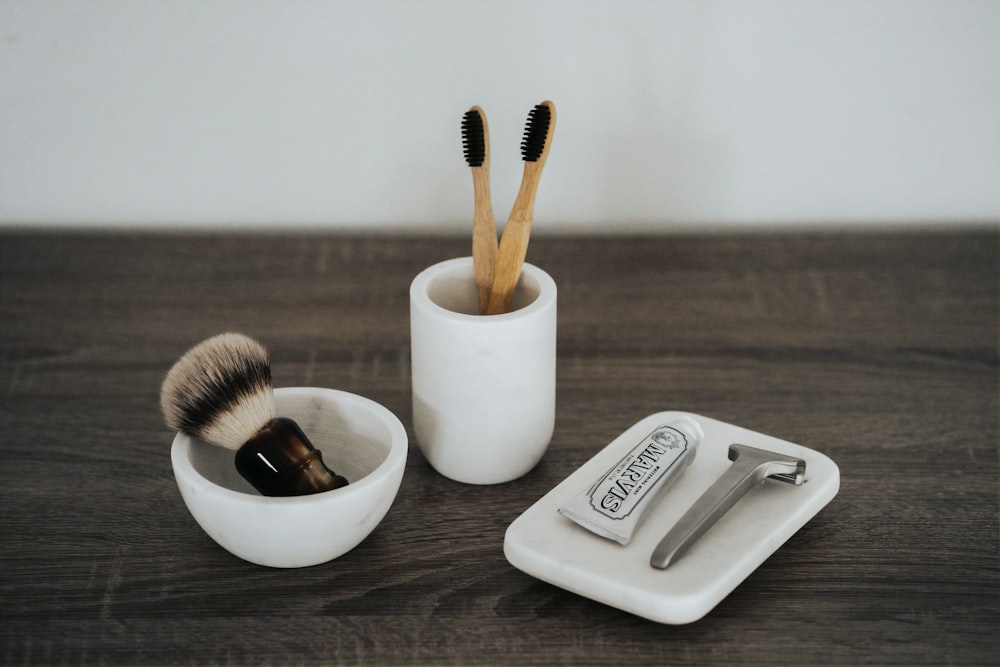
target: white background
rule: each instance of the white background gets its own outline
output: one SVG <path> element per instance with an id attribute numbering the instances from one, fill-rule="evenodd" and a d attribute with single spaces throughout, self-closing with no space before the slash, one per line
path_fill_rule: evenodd
<path id="1" fill-rule="evenodd" d="M 554 144 L 537 197 L 536 231 L 659 231 L 783 225 L 991 224 L 1000 219 L 1000 2 L 993 0 L 649 0 L 347 0 L 338 2 L 250 0 L 0 0 L 0 225 L 185 226 L 371 228 L 464 231 L 472 211 L 472 182 L 461 154 L 459 119 L 472 103 L 485 107 L 492 131 L 494 203 L 498 222 L 505 221 L 521 178 L 519 144 L 527 111 L 537 102 L 551 98 L 559 109 Z"/>

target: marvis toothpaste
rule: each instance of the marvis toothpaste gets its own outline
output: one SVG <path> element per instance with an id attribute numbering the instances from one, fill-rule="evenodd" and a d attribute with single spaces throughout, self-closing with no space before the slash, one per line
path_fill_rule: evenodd
<path id="1" fill-rule="evenodd" d="M 656 427 L 638 443 L 591 487 L 558 510 L 563 515 L 598 535 L 618 542 L 623 545 L 628 544 L 637 528 L 648 512 L 693 460 L 701 437 L 698 425 L 685 417 L 676 421 Z"/>

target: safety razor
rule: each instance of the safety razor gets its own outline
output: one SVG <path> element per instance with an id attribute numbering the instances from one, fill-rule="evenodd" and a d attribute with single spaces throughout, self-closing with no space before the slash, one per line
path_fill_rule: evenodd
<path id="1" fill-rule="evenodd" d="M 664 569 L 674 562 L 757 484 L 769 478 L 797 485 L 803 484 L 806 464 L 804 460 L 740 444 L 732 444 L 728 451 L 728 458 L 734 463 L 688 510 L 663 538 L 653 552 L 650 563 L 655 568 Z"/>

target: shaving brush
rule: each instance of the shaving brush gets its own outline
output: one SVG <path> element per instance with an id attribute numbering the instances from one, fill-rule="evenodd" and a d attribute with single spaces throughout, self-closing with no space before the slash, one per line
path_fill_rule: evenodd
<path id="1" fill-rule="evenodd" d="M 334 489 L 347 485 L 347 480 L 326 467 L 319 452 L 293 420 L 275 415 L 270 363 L 267 351 L 261 344 L 243 334 L 225 333 L 203 341 L 184 354 L 169 371 L 161 387 L 161 406 L 167 426 L 187 435 L 234 451 L 236 470 L 264 496 L 306 495 Z"/>

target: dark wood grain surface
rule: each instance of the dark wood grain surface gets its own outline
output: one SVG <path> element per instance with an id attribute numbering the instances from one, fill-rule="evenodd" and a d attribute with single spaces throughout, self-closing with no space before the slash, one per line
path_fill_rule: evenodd
<path id="1" fill-rule="evenodd" d="M 460 485 L 435 474 L 412 441 L 409 371 L 408 284 L 424 266 L 469 252 L 465 238 L 378 235 L 86 234 L 7 231 L 0 235 L 0 427 L 1 662 L 5 665 L 410 664 L 997 665 L 1000 618 L 1000 537 L 998 533 L 998 232 L 980 229 L 949 232 L 534 238 L 528 260 L 546 268 L 560 286 L 557 432 L 541 465 L 520 480 L 493 488 Z M 503 531 L 521 512 L 636 420 L 669 408 L 691 411 L 818 449 L 839 464 L 842 478 L 840 495 L 705 618 L 687 627 L 657 625 L 536 580 L 509 566 L 502 553 Z M 168 453 L 171 436 L 158 411 L 158 387 L 168 367 L 193 343 L 227 329 L 259 337 L 271 350 L 276 386 L 325 385 L 369 396 L 397 414 L 411 433 L 409 460 L 397 501 L 376 531 L 353 552 L 324 565 L 298 570 L 267 569 L 242 562 L 213 543 L 188 515 L 172 478 Z"/>

